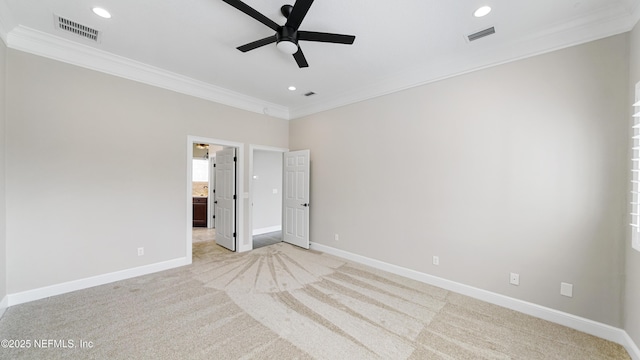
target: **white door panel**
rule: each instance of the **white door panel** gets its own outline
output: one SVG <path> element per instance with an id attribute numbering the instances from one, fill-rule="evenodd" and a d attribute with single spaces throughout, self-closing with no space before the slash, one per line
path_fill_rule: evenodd
<path id="1" fill-rule="evenodd" d="M 207 227 L 210 228 L 215 228 L 215 202 L 214 204 L 215 198 L 215 156 L 209 158 L 209 177 L 208 200 L 209 198 L 207 212 L 208 216 Z"/>
<path id="2" fill-rule="evenodd" d="M 230 148 L 216 152 L 215 179 L 215 203 L 216 226 L 216 243 L 230 250 L 235 251 L 235 200 L 236 196 L 235 191 L 235 148 Z"/>
<path id="3" fill-rule="evenodd" d="M 308 249 L 309 249 L 309 212 L 310 204 L 309 200 L 310 164 L 310 150 L 301 150 L 297 151 L 284 153 L 284 160 L 283 169 L 284 173 L 283 209 L 283 241 Z"/>

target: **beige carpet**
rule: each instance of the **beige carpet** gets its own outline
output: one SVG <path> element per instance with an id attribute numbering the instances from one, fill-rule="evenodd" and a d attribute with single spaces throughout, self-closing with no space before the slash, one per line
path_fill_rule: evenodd
<path id="1" fill-rule="evenodd" d="M 463 296 L 317 252 L 304 250 L 282 243 L 239 254 L 230 252 L 210 242 L 194 243 L 194 264 L 189 266 L 11 307 L 0 321 L 0 339 L 31 340 L 31 348 L 19 349 L 0 348 L 0 359 L 348 359 L 629 359 L 624 349 L 619 345 L 551 323 Z M 34 349 L 35 340 L 50 347 Z"/>
<path id="2" fill-rule="evenodd" d="M 192 230 L 192 243 L 212 241 L 215 241 L 215 235 L 216 231 L 215 228 L 211 228 L 211 229 L 204 227 L 193 227 Z"/>

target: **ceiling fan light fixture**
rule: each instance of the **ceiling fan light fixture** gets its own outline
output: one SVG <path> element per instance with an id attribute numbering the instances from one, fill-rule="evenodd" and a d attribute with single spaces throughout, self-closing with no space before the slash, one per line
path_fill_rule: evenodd
<path id="1" fill-rule="evenodd" d="M 277 48 L 281 51 L 286 54 L 292 55 L 298 51 L 298 45 L 295 43 L 291 41 L 287 40 L 283 40 L 277 43 Z"/>

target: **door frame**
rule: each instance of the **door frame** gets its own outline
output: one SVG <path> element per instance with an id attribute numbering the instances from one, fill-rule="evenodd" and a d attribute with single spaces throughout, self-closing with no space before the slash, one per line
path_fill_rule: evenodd
<path id="1" fill-rule="evenodd" d="M 253 187 L 254 165 L 254 150 L 265 151 L 278 152 L 282 154 L 289 151 L 289 148 L 284 148 L 268 146 L 254 144 L 250 144 L 249 147 L 249 209 L 248 220 L 249 237 L 252 241 L 249 241 L 249 247 L 247 247 L 247 250 L 253 250 L 253 206 L 252 208 L 254 194 Z"/>
<path id="2" fill-rule="evenodd" d="M 193 143 L 203 143 L 237 148 L 236 153 L 237 158 L 236 167 L 236 189 L 238 195 L 236 201 L 236 252 L 249 251 L 252 247 L 252 243 L 245 239 L 244 222 L 244 200 L 246 197 L 244 191 L 244 143 L 234 142 L 226 140 L 202 137 L 199 136 L 187 135 L 187 144 L 186 201 L 186 252 L 187 264 L 191 264 L 193 259 L 192 255 L 192 218 L 193 214 L 192 203 L 192 169 L 193 147 Z"/>

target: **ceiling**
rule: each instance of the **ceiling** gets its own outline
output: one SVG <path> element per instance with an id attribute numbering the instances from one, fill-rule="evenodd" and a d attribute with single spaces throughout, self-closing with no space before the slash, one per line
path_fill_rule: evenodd
<path id="1" fill-rule="evenodd" d="M 377 0 L 319 0 L 314 3 L 299 29 L 355 35 L 354 45 L 307 42 L 299 42 L 309 63 L 309 68 L 298 68 L 292 56 L 278 51 L 274 43 L 243 54 L 235 47 L 272 35 L 272 30 L 220 0 L 0 0 L 0 35 L 9 47 L 249 110 L 285 119 L 292 119 L 493 65 L 629 31 L 640 18 L 640 0 L 402 0 L 384 2 Z M 100 31 L 99 41 L 92 41 L 57 28 L 54 14 Z M 247 4 L 282 25 L 285 21 L 279 10 L 286 0 L 244 0 Z M 467 41 L 466 35 L 494 26 L 496 34 L 471 42 Z M 494 10 L 486 17 L 476 18 L 472 13 L 482 5 L 489 5 Z M 113 15 L 111 19 L 99 18 L 90 9 L 95 6 L 103 7 Z M 308 92 L 315 92 L 314 96 L 303 96 Z M 295 86 L 297 90 L 289 91 L 288 86 Z"/>

